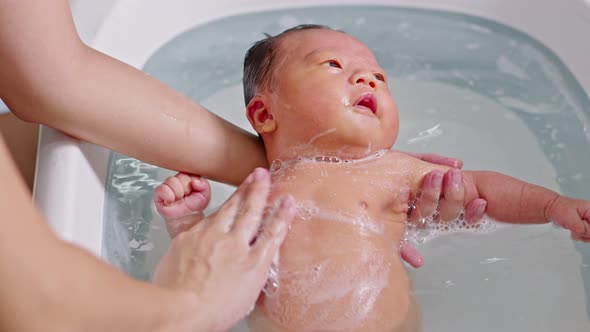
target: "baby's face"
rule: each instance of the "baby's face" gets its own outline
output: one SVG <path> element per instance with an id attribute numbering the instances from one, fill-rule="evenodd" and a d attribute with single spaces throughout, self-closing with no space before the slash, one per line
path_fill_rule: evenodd
<path id="1" fill-rule="evenodd" d="M 317 147 L 331 147 L 336 148 L 344 146 L 371 150 L 388 149 L 393 145 L 398 133 L 398 111 L 387 85 L 387 77 L 369 48 L 361 42 L 346 34 L 329 30 L 314 29 L 301 31 L 286 36 L 281 42 L 276 69 L 273 74 L 273 83 L 270 109 L 277 122 L 277 132 L 282 137 L 281 141 L 293 144 L 307 144 L 311 139 L 321 135 L 312 144 Z"/>

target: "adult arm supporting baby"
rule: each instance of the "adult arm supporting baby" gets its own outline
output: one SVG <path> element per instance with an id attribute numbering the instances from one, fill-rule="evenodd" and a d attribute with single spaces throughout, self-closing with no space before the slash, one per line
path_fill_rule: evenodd
<path id="1" fill-rule="evenodd" d="M 469 196 L 476 195 L 488 201 L 487 214 L 491 217 L 500 221 L 523 224 L 536 224 L 553 222 L 571 231 L 573 239 L 590 242 L 590 201 L 582 200 L 566 197 L 546 188 L 525 182 L 503 174 L 487 171 L 464 171 L 466 189 L 470 192 Z"/>
<path id="2" fill-rule="evenodd" d="M 77 34 L 67 0 L 44 1 L 24 0 L 0 0 L 0 72 L 3 78 L 0 82 L 0 96 L 18 118 L 56 128 L 76 138 L 95 143 L 159 166 L 202 175 L 208 178 L 238 185 L 256 166 L 267 166 L 264 149 L 256 137 L 222 119 L 179 93 L 132 67 L 84 45 Z"/>

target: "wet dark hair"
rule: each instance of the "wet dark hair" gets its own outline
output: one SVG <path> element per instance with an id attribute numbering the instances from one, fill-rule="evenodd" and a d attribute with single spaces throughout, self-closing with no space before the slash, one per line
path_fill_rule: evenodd
<path id="1" fill-rule="evenodd" d="M 243 85 L 245 101 L 246 106 L 254 98 L 259 88 L 266 89 L 270 87 L 272 76 L 272 72 L 276 64 L 275 60 L 279 50 L 279 44 L 280 40 L 290 33 L 313 29 L 319 29 L 334 30 L 329 27 L 324 25 L 310 24 L 302 24 L 286 30 L 275 36 L 266 35 L 264 39 L 257 41 L 254 45 L 250 47 L 245 56 L 243 74 Z"/>

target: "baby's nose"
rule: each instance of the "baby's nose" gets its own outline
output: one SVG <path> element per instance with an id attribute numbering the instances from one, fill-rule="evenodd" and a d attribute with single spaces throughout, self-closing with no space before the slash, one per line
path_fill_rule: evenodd
<path id="1" fill-rule="evenodd" d="M 352 81 L 354 84 L 366 84 L 370 86 L 371 88 L 375 88 L 376 86 L 375 77 L 371 73 L 363 71 L 364 72 L 359 72 L 354 75 L 353 74 Z"/>

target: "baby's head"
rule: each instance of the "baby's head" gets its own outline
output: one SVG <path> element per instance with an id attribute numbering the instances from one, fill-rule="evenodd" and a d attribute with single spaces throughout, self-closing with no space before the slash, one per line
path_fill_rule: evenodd
<path id="1" fill-rule="evenodd" d="M 386 75 L 367 46 L 351 36 L 324 26 L 303 25 L 288 30 L 274 37 L 269 37 L 254 44 L 247 52 L 244 63 L 244 92 L 248 118 L 253 127 L 263 138 L 269 159 L 293 157 L 294 147 L 308 147 L 317 152 L 325 153 L 362 154 L 381 149 L 390 149 L 398 134 L 398 111 L 388 88 Z"/>

